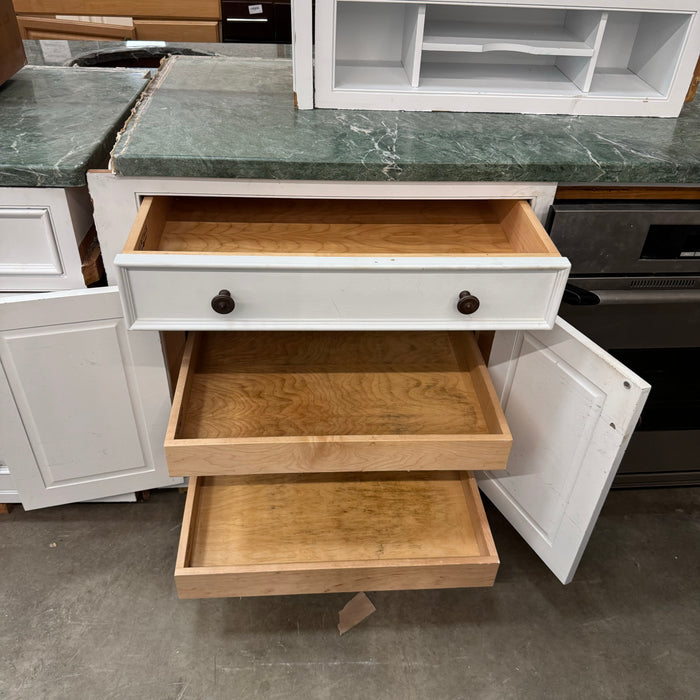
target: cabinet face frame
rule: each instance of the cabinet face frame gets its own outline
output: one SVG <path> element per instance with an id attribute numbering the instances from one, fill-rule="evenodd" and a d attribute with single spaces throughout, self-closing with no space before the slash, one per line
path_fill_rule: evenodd
<path id="1" fill-rule="evenodd" d="M 686 13 L 689 22 L 673 74 L 662 78 L 654 68 L 651 79 L 670 84 L 664 95 L 587 94 L 585 90 L 590 84 L 591 74 L 581 62 L 569 57 L 560 57 L 558 67 L 573 83 L 567 94 L 550 94 L 550 90 L 524 94 L 516 90 L 487 93 L 482 89 L 467 93 L 446 89 L 421 92 L 411 87 L 407 78 L 406 88 L 363 87 L 345 89 L 335 89 L 336 6 L 341 0 L 322 0 L 316 3 L 315 44 L 315 70 L 313 80 L 309 80 L 309 57 L 312 42 L 311 25 L 303 18 L 309 12 L 305 4 L 311 0 L 301 0 L 299 8 L 291 9 L 301 15 L 295 23 L 304 30 L 295 31 L 295 42 L 302 44 L 293 52 L 300 65 L 294 66 L 296 102 L 302 109 L 315 107 L 361 109 L 466 111 L 542 113 L 589 115 L 676 117 L 681 109 L 697 58 L 695 47 L 700 46 L 700 19 L 697 4 L 690 0 L 674 0 L 671 8 L 660 6 L 659 0 L 620 0 L 612 10 L 600 0 L 581 0 L 570 3 L 542 0 L 519 0 L 518 8 L 555 8 L 592 11 L 632 12 Z M 478 4 L 496 8 L 514 5 L 506 0 L 495 0 Z M 440 5 L 477 4 L 435 0 L 427 4 Z M 358 4 L 367 3 L 375 4 L 375 0 L 352 0 Z M 383 0 L 387 6 L 402 0 Z M 596 39 L 593 43 L 594 53 L 600 48 Z M 636 62 L 643 66 L 646 58 Z M 409 66 L 414 74 L 416 66 Z M 675 51 L 678 43 L 672 42 Z M 408 7 L 415 3 L 405 2 Z M 659 49 L 660 53 L 669 47 Z"/>

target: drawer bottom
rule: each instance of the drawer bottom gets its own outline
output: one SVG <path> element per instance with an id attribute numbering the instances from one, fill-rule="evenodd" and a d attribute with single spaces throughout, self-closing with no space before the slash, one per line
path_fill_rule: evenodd
<path id="1" fill-rule="evenodd" d="M 175 574 L 178 595 L 182 598 L 273 595 L 371 590 L 387 590 L 492 586 L 498 567 L 498 558 L 474 478 L 469 472 L 387 473 L 192 477 L 189 486 Z"/>

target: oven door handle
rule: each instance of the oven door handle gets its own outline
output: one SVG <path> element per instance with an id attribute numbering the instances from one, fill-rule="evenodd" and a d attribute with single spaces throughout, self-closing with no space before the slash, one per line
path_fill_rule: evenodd
<path id="1" fill-rule="evenodd" d="M 636 290 L 596 290 L 590 293 L 599 298 L 598 305 L 623 305 L 696 303 L 700 303 L 700 289 L 675 289 L 661 290 L 640 289 Z"/>

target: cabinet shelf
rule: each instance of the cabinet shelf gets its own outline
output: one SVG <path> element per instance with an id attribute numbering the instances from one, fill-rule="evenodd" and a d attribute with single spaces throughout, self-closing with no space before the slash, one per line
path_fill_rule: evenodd
<path id="1" fill-rule="evenodd" d="M 511 51 L 535 55 L 574 56 L 591 57 L 595 49 L 575 36 L 563 26 L 551 25 L 547 26 L 510 25 L 490 23 L 445 22 L 444 21 L 426 23 L 425 31 L 422 47 L 424 51 L 476 52 Z"/>

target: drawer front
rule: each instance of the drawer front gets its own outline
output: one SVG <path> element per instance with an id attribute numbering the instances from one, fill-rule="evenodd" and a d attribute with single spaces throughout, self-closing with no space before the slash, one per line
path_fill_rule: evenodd
<path id="1" fill-rule="evenodd" d="M 84 287 L 84 282 L 81 266 L 80 245 L 92 225 L 90 202 L 86 188 L 75 188 L 71 190 L 32 188 L 0 188 L 0 292 L 31 292 L 56 291 Z"/>
<path id="2" fill-rule="evenodd" d="M 396 263 L 361 266 L 361 262 L 353 261 L 354 269 L 319 268 L 317 259 L 308 267 L 251 268 L 185 269 L 177 266 L 178 261 L 168 261 L 169 269 L 140 268 L 120 255 L 117 263 L 122 268 L 120 284 L 128 320 L 133 329 L 221 330 L 306 328 L 311 329 L 545 329 L 553 324 L 567 278 L 567 269 L 542 269 L 531 262 L 505 270 L 488 262 L 480 267 L 444 268 L 432 261 L 420 270 Z M 231 312 L 222 314 L 212 309 L 212 301 L 222 289 L 229 291 L 236 305 Z M 479 308 L 466 316 L 457 309 L 462 291 L 468 291 L 479 300 Z M 211 266 L 212 259 L 203 261 Z"/>
<path id="3" fill-rule="evenodd" d="M 474 479 L 469 473 L 448 472 L 435 475 L 380 475 L 260 477 L 193 477 L 189 484 L 175 574 L 179 597 L 183 598 L 301 594 L 366 590 L 388 590 L 492 586 L 499 562 Z"/>
<path id="4" fill-rule="evenodd" d="M 540 329 L 552 327 L 564 288 L 570 263 L 557 252 L 527 203 L 520 201 L 325 200 L 230 198 L 146 197 L 122 254 L 114 260 L 119 267 L 127 317 L 133 328 L 222 330 L 311 328 L 326 329 L 414 328 L 423 329 Z M 224 289 L 235 302 L 213 310 L 212 301 Z"/>
<path id="5" fill-rule="evenodd" d="M 424 332 L 280 332 L 192 333 L 186 345 L 165 441 L 165 450 L 171 475 L 195 475 L 477 469 L 505 469 L 512 438 L 472 333 Z"/>

